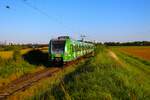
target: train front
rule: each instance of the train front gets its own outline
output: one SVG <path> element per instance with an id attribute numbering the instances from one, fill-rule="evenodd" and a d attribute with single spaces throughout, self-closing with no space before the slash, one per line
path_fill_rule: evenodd
<path id="1" fill-rule="evenodd" d="M 51 40 L 49 45 L 49 49 L 50 57 L 52 63 L 57 64 L 63 65 L 63 60 L 65 48 L 65 40 L 64 40 L 54 39 L 56 40 Z"/>

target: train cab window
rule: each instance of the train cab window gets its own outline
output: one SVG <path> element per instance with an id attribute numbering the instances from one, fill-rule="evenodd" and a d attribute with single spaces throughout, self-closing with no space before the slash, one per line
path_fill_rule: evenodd
<path id="1" fill-rule="evenodd" d="M 61 41 L 63 40 L 59 41 L 53 41 L 51 42 L 52 52 L 59 53 L 60 53 L 64 52 L 65 46 L 65 41 Z"/>

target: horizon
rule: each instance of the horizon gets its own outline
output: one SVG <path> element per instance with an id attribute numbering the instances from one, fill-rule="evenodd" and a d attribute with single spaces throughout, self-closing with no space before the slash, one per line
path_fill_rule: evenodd
<path id="1" fill-rule="evenodd" d="M 11 42 L 3 41 L 5 42 L 1 41 L 0 40 L 0 45 L 31 45 L 29 44 L 34 45 L 48 45 L 49 43 L 50 42 L 44 43 L 38 43 L 34 42 L 33 44 L 33 42 L 27 43 L 21 43 Z M 124 43 L 128 43 L 141 42 L 139 43 L 144 42 L 149 42 L 150 44 L 150 41 L 126 41 L 122 42 L 116 41 L 108 41 L 104 42 L 98 41 L 87 41 L 89 40 L 83 42 L 88 42 L 99 43 L 103 43 L 101 44 L 108 43 L 120 43 L 120 44 Z M 145 45 L 144 44 L 144 46 L 145 46 Z"/>
<path id="2" fill-rule="evenodd" d="M 97 0 L 78 0 L 74 1 L 64 0 L 61 1 L 57 0 L 44 0 L 46 1 L 38 0 L 34 1 L 28 0 L 9 0 L 5 1 L 0 1 L 0 9 L 1 13 L 0 18 L 0 41 L 4 41 L 16 43 L 48 43 L 50 39 L 55 37 L 64 35 L 68 35 L 78 40 L 81 39 L 79 35 L 83 35 L 87 36 L 85 40 L 104 42 L 118 42 L 141 41 L 150 41 L 150 1 L 148 0 L 105 0 L 101 1 Z"/>

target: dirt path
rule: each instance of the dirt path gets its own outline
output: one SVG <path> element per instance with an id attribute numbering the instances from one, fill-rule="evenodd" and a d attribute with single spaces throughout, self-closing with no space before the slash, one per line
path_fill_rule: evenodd
<path id="1" fill-rule="evenodd" d="M 115 53 L 113 51 L 109 50 L 109 55 L 114 59 L 117 61 L 119 61 L 119 59 Z"/>
<path id="2" fill-rule="evenodd" d="M 123 67 L 124 67 L 124 64 L 123 63 L 118 57 L 112 50 L 108 50 L 108 54 L 118 63 Z"/>

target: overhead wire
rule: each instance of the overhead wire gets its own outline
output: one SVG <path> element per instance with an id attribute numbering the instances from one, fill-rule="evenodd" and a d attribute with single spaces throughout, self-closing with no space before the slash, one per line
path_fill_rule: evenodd
<path id="1" fill-rule="evenodd" d="M 53 18 L 48 14 L 42 10 L 34 6 L 26 0 L 21 0 L 22 2 L 23 3 L 27 6 L 35 10 L 41 14 L 51 19 Z"/>
<path id="2" fill-rule="evenodd" d="M 61 25 L 61 26 L 65 28 L 65 31 L 67 28 L 67 31 L 72 28 L 69 27 L 71 26 L 66 26 L 62 21 L 58 20 L 58 19 L 51 16 L 47 13 L 39 8 L 35 6 L 29 2 L 27 1 L 29 0 L 20 0 L 23 4 L 36 11 L 42 15 L 47 17 L 47 18 L 51 20 L 55 20 L 55 22 L 56 22 Z M 5 5 L 5 8 L 10 9 L 12 9 L 12 6 L 9 4 L 7 0 L 6 1 L 8 5 Z M 13 4 L 15 1 L 12 0 Z M 67 33 L 66 33 L 67 35 L 69 34 Z"/>
<path id="3" fill-rule="evenodd" d="M 33 6 L 30 2 L 29 4 L 28 0 L 21 0 L 23 4 L 24 4 L 34 10 L 45 16 L 51 20 L 53 19 L 54 20 L 59 24 L 63 26 L 68 29 L 71 29 L 69 27 L 63 24 L 63 22 L 51 16 L 39 8 L 35 6 Z"/>

